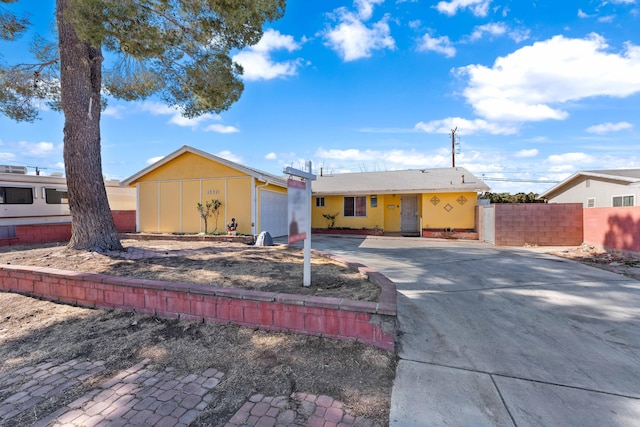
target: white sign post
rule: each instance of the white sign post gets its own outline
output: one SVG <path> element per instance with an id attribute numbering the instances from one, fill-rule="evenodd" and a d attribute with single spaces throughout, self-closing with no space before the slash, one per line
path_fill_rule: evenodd
<path id="1" fill-rule="evenodd" d="M 303 286 L 310 286 L 311 282 L 310 254 L 311 244 L 311 207 L 312 193 L 311 182 L 317 178 L 311 173 L 312 169 L 311 160 L 306 163 L 308 172 L 303 171 L 287 167 L 283 172 L 290 175 L 301 179 L 295 179 L 289 178 L 288 183 L 288 220 L 289 228 L 288 243 L 291 244 L 299 241 L 304 240 L 304 245 Z"/>

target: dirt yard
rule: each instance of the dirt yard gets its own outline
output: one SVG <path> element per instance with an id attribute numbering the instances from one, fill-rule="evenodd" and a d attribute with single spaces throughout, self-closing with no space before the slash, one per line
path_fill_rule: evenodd
<path id="1" fill-rule="evenodd" d="M 554 255 L 570 259 L 599 268 L 627 276 L 636 280 L 640 280 L 640 259 L 622 254 L 609 253 L 592 245 L 584 244 L 581 246 L 561 251 L 550 252 Z"/>
<path id="2" fill-rule="evenodd" d="M 224 380 L 217 387 L 216 397 L 192 425 L 199 426 L 223 426 L 251 395 L 258 393 L 270 396 L 289 396 L 295 392 L 329 395 L 343 402 L 351 414 L 368 418 L 378 425 L 388 425 L 390 397 L 396 362 L 394 354 L 359 343 L 262 331 L 230 325 L 205 324 L 163 319 L 118 311 L 94 310 L 63 305 L 12 294 L 0 293 L 0 372 L 17 367 L 32 365 L 48 359 L 64 362 L 74 359 L 106 362 L 106 369 L 101 375 L 102 380 L 146 358 L 161 367 L 172 367 L 185 374 L 213 367 L 225 373 Z M 341 264 L 314 256 L 312 267 L 313 289 L 302 288 L 302 257 L 298 250 L 281 247 L 251 247 L 235 244 L 123 241 L 129 249 L 124 255 L 69 251 L 63 247 L 49 246 L 34 248 L 3 248 L 0 252 L 0 263 L 48 266 L 56 268 L 223 286 L 239 286 L 272 291 L 293 292 L 371 300 L 377 298 L 377 289 L 360 274 L 351 272 Z M 27 426 L 80 396 L 96 384 L 86 383 L 68 393 L 42 402 L 31 411 L 11 420 L 12 425 Z"/>
<path id="3" fill-rule="evenodd" d="M 48 267 L 70 270 L 166 281 L 248 289 L 254 290 L 334 297 L 368 301 L 378 300 L 379 288 L 367 280 L 365 276 L 348 268 L 342 264 L 323 257 L 313 255 L 311 260 L 312 287 L 302 287 L 303 275 L 303 256 L 301 250 L 281 245 L 262 247 L 250 246 L 240 243 L 214 242 L 146 241 L 122 240 L 127 252 L 100 253 L 70 250 L 62 246 L 42 245 L 26 247 L 12 247 L 0 249 L 0 264 L 5 264 Z"/>

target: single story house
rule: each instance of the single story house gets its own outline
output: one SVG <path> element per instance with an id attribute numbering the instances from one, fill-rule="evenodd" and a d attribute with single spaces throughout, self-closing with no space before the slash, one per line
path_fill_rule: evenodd
<path id="1" fill-rule="evenodd" d="M 469 231 L 475 229 L 477 197 L 478 193 L 491 190 L 488 186 L 463 167 L 424 169 L 338 174 L 319 174 L 312 184 L 312 229 L 340 228 L 361 229 L 379 229 L 389 233 L 400 233 L 408 235 L 423 235 L 429 231 Z"/>
<path id="2" fill-rule="evenodd" d="M 226 225 L 234 218 L 238 224 L 237 232 L 241 234 L 257 234 L 264 230 L 269 231 L 272 236 L 287 235 L 287 184 L 286 179 L 236 163 L 188 146 L 184 146 L 123 181 L 123 185 L 135 187 L 137 191 L 137 211 L 136 226 L 138 232 L 156 232 L 197 233 L 206 231 L 196 204 L 218 199 L 221 203 L 218 219 L 211 217 L 208 221 L 208 232 L 226 232 Z"/>
<path id="3" fill-rule="evenodd" d="M 582 203 L 585 208 L 635 206 L 639 206 L 640 188 L 640 169 L 622 169 L 618 170 L 603 170 L 581 171 L 577 172 L 539 196 L 551 203 Z"/>

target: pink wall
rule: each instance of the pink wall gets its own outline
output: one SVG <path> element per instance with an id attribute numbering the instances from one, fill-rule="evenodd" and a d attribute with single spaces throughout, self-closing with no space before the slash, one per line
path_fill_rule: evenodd
<path id="1" fill-rule="evenodd" d="M 596 208 L 590 208 L 584 209 L 584 242 L 603 247 L 608 250 L 618 250 L 634 252 L 640 252 L 640 207 L 634 207 Z"/>
<path id="2" fill-rule="evenodd" d="M 13 245 L 42 243 L 59 242 L 68 241 L 71 236 L 71 223 L 62 223 L 60 224 L 51 224 L 19 225 L 16 226 L 16 237 L 10 238 L 0 239 L 0 246 L 9 246 Z M 118 232 L 135 232 L 136 228 L 136 211 L 112 211 L 112 215 Z"/>
<path id="3" fill-rule="evenodd" d="M 580 245 L 583 241 L 583 207 L 581 203 L 561 204 L 524 203 L 520 204 L 494 204 L 495 208 L 495 246 L 522 246 L 526 244 L 532 244 L 542 246 L 571 246 Z"/>

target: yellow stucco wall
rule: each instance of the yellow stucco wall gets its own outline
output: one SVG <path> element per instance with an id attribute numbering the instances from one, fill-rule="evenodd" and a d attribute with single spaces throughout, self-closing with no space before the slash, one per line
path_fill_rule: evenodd
<path id="1" fill-rule="evenodd" d="M 186 152 L 167 163 L 155 169 L 142 177 L 138 180 L 151 181 L 181 180 L 211 178 L 223 178 L 233 176 L 249 176 L 237 170 L 195 154 Z"/>
<path id="2" fill-rule="evenodd" d="M 377 196 L 378 200 L 377 207 L 371 207 L 371 196 L 367 194 L 366 216 L 362 216 L 344 217 L 344 196 L 324 196 L 325 200 L 325 207 L 316 207 L 316 196 L 312 197 L 312 228 L 327 228 L 327 220 L 321 215 L 339 213 L 335 220 L 335 228 L 380 228 L 384 227 L 384 211 L 382 203 L 383 196 Z"/>
<path id="3" fill-rule="evenodd" d="M 139 218 L 139 231 L 144 232 L 158 232 L 158 219 L 159 215 L 158 204 L 158 182 L 140 182 L 138 188 L 139 205 L 137 214 Z"/>
<path id="4" fill-rule="evenodd" d="M 430 193 L 422 195 L 422 228 L 446 228 L 473 229 L 475 226 L 475 207 L 477 203 L 477 193 L 473 192 L 469 193 Z"/>
<path id="5" fill-rule="evenodd" d="M 325 196 L 325 207 L 316 207 L 316 196 L 313 197 L 312 206 L 312 228 L 327 228 L 327 220 L 321 215 L 339 213 L 334 224 L 336 228 L 344 227 L 349 228 L 383 228 L 385 232 L 401 232 L 401 199 L 404 195 L 398 194 L 394 195 L 389 194 L 385 195 L 377 195 L 377 208 L 371 208 L 371 196 L 367 195 L 367 217 L 343 217 L 343 196 Z M 474 191 L 470 193 L 430 193 L 418 195 L 418 212 L 422 219 L 422 228 L 446 228 L 473 229 L 475 225 L 475 206 L 477 202 L 477 195 Z M 437 204 L 430 202 L 435 196 L 437 200 Z M 451 209 L 444 209 L 448 204 Z"/>
<path id="6" fill-rule="evenodd" d="M 180 232 L 195 233 L 204 231 L 204 223 L 196 207 L 198 202 L 203 203 L 216 199 L 222 202 L 217 223 L 217 232 L 225 232 L 227 223 L 234 217 L 239 224 L 238 234 L 252 234 L 252 177 L 240 171 L 191 153 L 185 153 L 136 180 L 139 186 L 139 230 L 143 232 Z M 208 232 L 213 232 L 216 227 L 215 217 L 211 216 L 208 221 Z"/>
<path id="7" fill-rule="evenodd" d="M 158 231 L 163 232 L 171 232 L 180 230 L 180 182 L 159 182 L 160 194 L 160 200 L 159 207 L 161 214 L 159 220 L 159 227 Z"/>
<path id="8" fill-rule="evenodd" d="M 230 222 L 234 217 L 239 224 L 238 233 L 245 234 L 251 234 L 251 178 L 242 178 L 238 179 L 234 178 L 232 179 L 227 179 L 227 186 L 225 216 L 225 224 Z"/>

